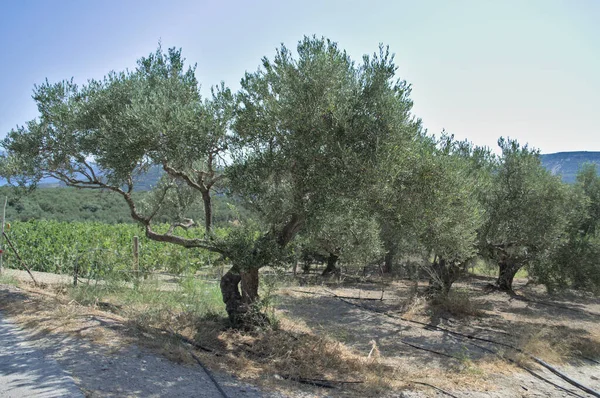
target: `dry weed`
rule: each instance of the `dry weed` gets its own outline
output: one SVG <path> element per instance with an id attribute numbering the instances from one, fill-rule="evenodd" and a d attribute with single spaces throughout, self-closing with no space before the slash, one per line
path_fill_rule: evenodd
<path id="1" fill-rule="evenodd" d="M 570 329 L 564 326 L 558 325 L 554 325 L 542 327 L 538 324 L 531 324 L 521 330 L 519 334 L 521 337 L 518 342 L 518 346 L 524 351 L 547 362 L 560 364 L 572 359 L 582 356 L 590 358 L 596 358 L 600 357 L 600 336 L 587 332 L 585 336 L 579 335 L 574 335 Z"/>
<path id="2" fill-rule="evenodd" d="M 427 305 L 427 301 L 425 297 L 414 294 L 410 298 L 404 306 L 402 311 L 404 316 L 408 319 L 413 319 L 419 315 L 421 315 L 425 312 Z"/>
<path id="3" fill-rule="evenodd" d="M 476 316 L 481 316 L 482 314 L 481 310 L 472 302 L 467 292 L 461 291 L 451 291 L 445 296 L 439 296 L 434 298 L 431 303 L 431 309 L 436 313 L 445 312 L 457 317 Z"/>
<path id="4" fill-rule="evenodd" d="M 217 330 L 218 350 L 225 353 L 225 358 L 206 358 L 215 365 L 233 370 L 242 378 L 257 380 L 267 375 L 272 381 L 276 375 L 283 379 L 310 379 L 335 381 L 360 382 L 355 384 L 344 384 L 344 390 L 350 394 L 354 391 L 357 396 L 378 395 L 373 393 L 396 387 L 393 375 L 394 369 L 382 363 L 375 341 L 370 353 L 358 353 L 345 345 L 326 336 L 315 335 L 307 326 L 282 317 L 278 329 L 264 331 L 260 333 L 252 333 L 229 330 Z M 208 331 L 204 329 L 203 334 L 206 342 Z M 277 384 L 285 386 L 286 382 L 282 381 Z"/>

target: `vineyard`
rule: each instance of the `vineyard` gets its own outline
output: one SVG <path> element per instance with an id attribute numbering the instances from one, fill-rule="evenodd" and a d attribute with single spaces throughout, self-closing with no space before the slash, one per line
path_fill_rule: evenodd
<path id="1" fill-rule="evenodd" d="M 190 274 L 195 272 L 198 268 L 213 264 L 219 260 L 219 255 L 199 249 L 188 249 L 173 245 L 167 245 L 147 239 L 140 228 L 133 224 L 107 224 L 96 222 L 65 222 L 46 220 L 33 220 L 25 222 L 12 222 L 6 233 L 14 244 L 23 260 L 32 270 L 37 271 L 67 274 L 72 274 L 77 266 L 79 275 L 83 277 L 101 277 L 111 274 L 121 275 L 125 280 L 131 276 L 133 257 L 132 243 L 134 236 L 139 236 L 139 270 L 142 274 L 159 271 L 180 274 Z M 10 268 L 20 268 L 20 264 L 12 251 L 6 248 L 3 254 L 4 266 Z M 201 235 L 202 230 L 192 228 L 182 233 L 191 238 Z M 227 232 L 223 229 L 214 231 L 222 236 Z"/>

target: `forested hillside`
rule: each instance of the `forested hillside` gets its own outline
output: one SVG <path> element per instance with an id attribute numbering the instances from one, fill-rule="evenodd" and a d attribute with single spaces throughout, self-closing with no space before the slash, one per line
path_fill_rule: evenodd
<path id="1" fill-rule="evenodd" d="M 162 169 L 158 166 L 152 166 L 146 171 L 134 176 L 135 190 L 138 191 L 147 191 L 152 189 L 158 182 L 160 178 L 164 173 Z M 50 177 L 44 177 L 38 183 L 39 188 L 53 188 L 66 187 L 65 183 L 57 179 Z M 0 187 L 8 184 L 7 180 L 2 176 L 0 176 Z M 102 173 L 96 165 L 92 162 L 92 166 L 95 172 L 99 175 Z M 0 155 L 4 152 L 0 151 Z"/>
<path id="2" fill-rule="evenodd" d="M 28 221 L 34 219 L 38 220 L 42 219 L 71 222 L 76 221 L 93 221 L 113 224 L 120 223 L 133 223 L 128 206 L 118 194 L 108 191 L 99 191 L 83 190 L 72 188 L 58 188 L 38 189 L 32 192 L 26 192 L 9 187 L 0 187 L 0 198 L 8 197 L 6 212 L 7 221 Z M 245 217 L 246 212 L 238 206 L 234 206 L 234 201 L 225 197 L 216 195 L 213 199 L 214 207 L 214 220 L 217 225 L 224 225 L 231 221 Z M 203 213 L 202 206 L 194 205 L 184 215 L 201 224 L 202 219 L 198 219 Z M 133 196 L 138 200 L 142 201 L 148 193 L 144 192 L 134 192 Z M 172 220 L 172 216 L 164 214 L 159 216 L 160 222 L 167 222 Z"/>

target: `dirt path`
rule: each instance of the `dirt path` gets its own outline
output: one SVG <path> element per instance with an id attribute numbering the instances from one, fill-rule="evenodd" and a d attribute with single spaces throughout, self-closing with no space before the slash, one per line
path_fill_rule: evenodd
<path id="1" fill-rule="evenodd" d="M 26 340 L 28 347 L 46 363 L 53 363 L 71 375 L 77 388 L 89 397 L 224 397 L 204 370 L 196 364 L 175 363 L 164 357 L 134 344 L 113 344 L 109 341 L 102 344 L 95 343 L 93 332 L 86 338 L 74 338 L 70 334 L 54 333 L 50 330 L 26 330 L 18 330 L 20 340 Z M 267 396 L 280 396 L 265 394 L 255 387 L 240 382 L 226 375 L 216 373 L 215 378 L 228 397 L 240 397 L 255 398 Z M 86 329 L 92 331 L 95 325 L 101 325 L 107 329 L 120 329 L 122 325 L 100 317 L 89 317 L 79 334 L 85 336 Z M 17 301 L 26 299 L 18 289 L 12 286 L 0 285 L 0 301 Z M 33 388 L 42 388 L 47 375 L 43 369 L 33 369 L 36 378 L 19 384 Z M 14 357 L 6 358 L 13 368 L 20 359 L 33 355 L 28 351 Z M 38 396 L 54 396 L 77 397 L 76 390 L 70 390 L 64 394 Z M 8 369 L 4 366 L 0 371 L 0 377 L 9 375 Z M 37 396 L 41 391 L 36 389 L 33 394 L 26 394 L 20 396 Z M 0 396 L 8 396 L 2 392 L 3 383 L 0 381 Z M 58 379 L 56 387 L 63 388 L 63 382 Z M 21 395 L 11 395 L 17 398 Z"/>
<path id="2" fill-rule="evenodd" d="M 26 333 L 4 318 L 0 312 L 0 396 L 13 398 L 30 397 L 50 398 L 57 397 L 80 397 L 84 396 L 75 383 L 72 377 L 60 367 L 57 362 L 47 357 L 43 351 L 28 342 Z"/>

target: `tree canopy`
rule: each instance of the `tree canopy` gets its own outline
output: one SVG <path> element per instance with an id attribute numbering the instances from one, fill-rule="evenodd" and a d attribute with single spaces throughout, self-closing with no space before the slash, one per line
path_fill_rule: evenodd
<path id="1" fill-rule="evenodd" d="M 144 228 L 147 238 L 191 248 L 202 248 L 221 254 L 232 266 L 220 283 L 224 301 L 234 323 L 258 297 L 258 269 L 292 261 L 291 242 L 301 233 L 306 244 L 336 260 L 369 262 L 383 257 L 391 264 L 395 256 L 418 256 L 431 266 L 432 286 L 446 293 L 469 260 L 479 254 L 499 263 L 499 287 L 510 290 L 515 271 L 552 254 L 564 242 L 568 225 L 588 237 L 598 235 L 598 178 L 591 170 L 583 169 L 578 187 L 588 215 L 575 222 L 566 210 L 569 199 L 577 196 L 541 167 L 538 152 L 506 138 L 498 141 L 503 154 L 496 158 L 487 150 L 444 134 L 439 139 L 428 135 L 412 112 L 411 85 L 397 77 L 398 69 L 388 48 L 383 46 L 357 63 L 334 42 L 324 38 L 304 37 L 293 51 L 282 45 L 272 58 L 264 57 L 258 69 L 242 77 L 240 90 L 234 94 L 223 83 L 212 88 L 210 98 L 202 98 L 194 66 L 186 66 L 180 49 L 161 49 L 139 60 L 134 71 L 112 72 L 100 80 L 91 80 L 80 87 L 69 80 L 35 86 L 34 95 L 40 116 L 11 131 L 1 145 L 6 151 L 0 162 L 2 173 L 14 183 L 33 186 L 44 177 L 54 177 L 70 187 L 111 191 L 124 199 L 131 217 Z M 238 200 L 256 219 L 243 223 L 224 238 L 212 234 L 213 199 L 216 190 Z M 135 195 L 136 177 L 159 166 L 165 173 L 149 195 Z M 177 232 L 197 226 L 195 219 L 204 220 L 204 234 L 193 239 Z M 189 216 L 200 205 L 204 212 L 199 218 Z M 157 222 L 170 220 L 170 228 L 157 228 Z"/>

